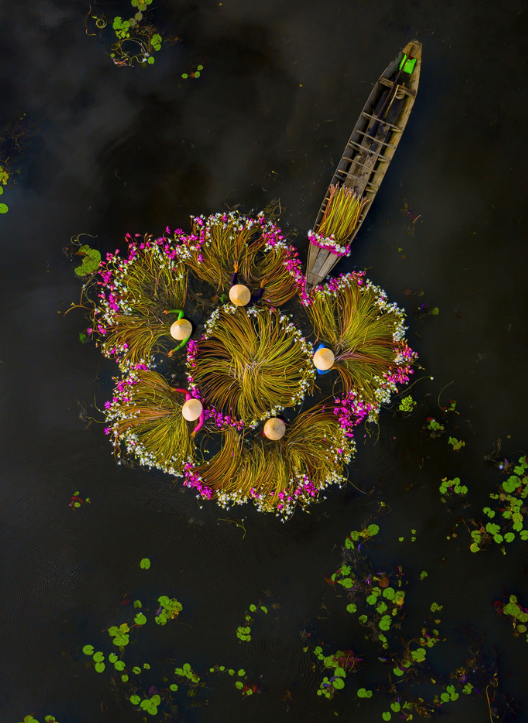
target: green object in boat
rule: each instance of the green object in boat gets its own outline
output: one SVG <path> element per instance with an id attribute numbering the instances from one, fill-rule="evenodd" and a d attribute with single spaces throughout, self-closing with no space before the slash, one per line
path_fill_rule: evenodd
<path id="1" fill-rule="evenodd" d="M 401 62 L 400 60 L 399 70 L 402 70 L 408 74 L 412 74 L 416 63 L 416 58 L 410 58 L 404 53 Z"/>

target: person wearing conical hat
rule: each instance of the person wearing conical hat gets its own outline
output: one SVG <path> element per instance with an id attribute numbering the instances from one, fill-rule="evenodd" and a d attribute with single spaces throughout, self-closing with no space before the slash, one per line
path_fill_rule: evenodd
<path id="1" fill-rule="evenodd" d="M 234 272 L 231 281 L 231 286 L 229 292 L 229 297 L 232 303 L 236 306 L 249 306 L 258 302 L 261 298 L 264 291 L 265 280 L 262 280 L 259 291 L 255 296 L 251 295 L 250 291 L 247 286 L 237 283 L 238 268 L 239 264 L 235 261 L 234 268 Z"/>
<path id="2" fill-rule="evenodd" d="M 192 394 L 187 390 L 179 388 L 170 387 L 171 391 L 185 394 L 186 400 L 182 407 L 182 414 L 186 421 L 196 421 L 198 418 L 198 423 L 191 434 L 193 438 L 201 428 L 203 426 L 205 417 L 203 406 L 200 400 L 192 396 Z"/>
<path id="3" fill-rule="evenodd" d="M 276 417 L 272 417 L 267 420 L 264 425 L 263 431 L 263 435 L 267 438 L 271 440 L 276 441 L 280 440 L 284 435 L 286 431 L 286 425 L 284 421 L 280 418 Z"/>
<path id="4" fill-rule="evenodd" d="M 168 353 L 168 357 L 172 357 L 174 353 L 183 347 L 189 340 L 192 334 L 192 326 L 191 322 L 184 318 L 184 311 L 179 309 L 163 311 L 164 314 L 174 313 L 178 314 L 177 320 L 171 325 L 170 334 L 175 340 L 180 341 L 180 344 Z"/>
<path id="5" fill-rule="evenodd" d="M 313 359 L 314 366 L 315 366 L 319 375 L 323 375 L 328 373 L 334 365 L 335 358 L 334 353 L 323 344 L 319 344 L 314 354 Z"/>

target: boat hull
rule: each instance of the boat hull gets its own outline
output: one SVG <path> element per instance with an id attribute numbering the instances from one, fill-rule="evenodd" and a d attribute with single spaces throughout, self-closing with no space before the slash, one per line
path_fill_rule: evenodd
<path id="1" fill-rule="evenodd" d="M 316 218 L 313 231 L 318 232 L 330 195 L 331 186 L 342 185 L 353 190 L 357 195 L 365 197 L 368 201 L 363 210 L 353 233 L 341 244 L 348 247 L 357 235 L 364 221 L 399 143 L 414 104 L 418 88 L 421 66 L 422 44 L 414 40 L 407 44 L 382 74 L 372 90 L 348 141 Z M 307 290 L 322 282 L 339 260 L 341 256 L 310 243 L 308 252 L 306 286 Z M 417 59 L 412 73 L 406 73 L 399 68 L 404 55 Z"/>

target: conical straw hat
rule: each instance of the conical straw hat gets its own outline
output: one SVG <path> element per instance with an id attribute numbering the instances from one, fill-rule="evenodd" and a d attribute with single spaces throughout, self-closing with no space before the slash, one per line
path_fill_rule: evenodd
<path id="1" fill-rule="evenodd" d="M 313 362 L 316 368 L 321 371 L 325 371 L 329 369 L 333 366 L 335 359 L 334 353 L 329 348 L 323 348 L 317 351 L 316 351 L 313 357 Z"/>
<path id="2" fill-rule="evenodd" d="M 188 338 L 192 332 L 192 324 L 186 319 L 182 318 L 171 325 L 170 332 L 171 336 L 175 339 L 181 341 Z"/>
<path id="3" fill-rule="evenodd" d="M 238 306 L 246 306 L 250 302 L 251 298 L 251 294 L 248 288 L 244 285 L 240 284 L 236 284 L 230 288 L 229 293 L 229 297 L 232 303 Z"/>
<path id="4" fill-rule="evenodd" d="M 284 435 L 286 430 L 286 426 L 283 420 L 279 418 L 271 418 L 266 421 L 264 427 L 264 434 L 268 439 L 273 440 L 277 440 L 281 439 Z"/>
<path id="5" fill-rule="evenodd" d="M 185 402 L 182 408 L 182 415 L 187 421 L 192 422 L 199 418 L 202 412 L 203 408 L 202 403 L 197 399 L 192 398 Z"/>

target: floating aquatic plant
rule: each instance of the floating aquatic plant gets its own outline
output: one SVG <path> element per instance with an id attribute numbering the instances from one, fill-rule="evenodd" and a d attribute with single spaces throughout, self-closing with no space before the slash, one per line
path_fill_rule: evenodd
<path id="1" fill-rule="evenodd" d="M 191 683 L 196 684 L 200 683 L 200 678 L 192 669 L 190 663 L 185 663 L 181 668 L 177 667 L 174 671 L 175 675 L 181 678 L 187 678 Z"/>
<path id="2" fill-rule="evenodd" d="M 261 611 L 267 615 L 268 610 L 266 606 L 262 605 L 258 605 L 251 604 L 245 614 L 245 621 L 244 625 L 238 627 L 236 635 L 242 641 L 247 642 L 251 642 L 251 627 L 254 621 L 254 617 L 251 617 L 250 613 L 255 613 Z"/>
<path id="3" fill-rule="evenodd" d="M 407 395 L 401 399 L 398 408 L 399 411 L 406 413 L 410 413 L 414 410 L 417 405 L 416 401 L 412 397 L 411 395 Z"/>
<path id="4" fill-rule="evenodd" d="M 455 477 L 453 480 L 448 480 L 447 478 L 443 478 L 439 490 L 442 495 L 458 495 L 463 496 L 467 495 L 468 491 L 468 486 L 462 485 L 459 477 Z"/>
<path id="5" fill-rule="evenodd" d="M 528 607 L 523 607 L 519 602 L 517 596 L 513 595 L 510 595 L 507 604 L 500 600 L 495 601 L 494 605 L 499 615 L 509 618 L 513 628 L 513 632 L 515 636 L 524 635 L 528 629 L 527 625 L 528 621 Z M 528 635 L 526 635 L 526 640 L 528 643 Z"/>
<path id="6" fill-rule="evenodd" d="M 152 0 L 131 0 L 133 11 L 132 16 L 126 19 L 121 16 L 114 16 L 111 26 L 117 40 L 112 46 L 110 56 L 116 66 L 131 66 L 136 63 L 148 65 L 154 64 L 155 60 L 153 53 L 160 50 L 163 40 L 156 28 L 149 20 L 148 13 Z M 94 21 L 95 27 L 99 34 L 107 27 L 108 22 L 104 14 L 99 16 L 92 14 L 91 7 L 87 17 Z M 89 33 L 86 26 L 87 35 L 95 35 L 98 33 Z M 170 42 L 176 42 L 179 38 L 172 38 Z"/>
<path id="7" fill-rule="evenodd" d="M 479 524 L 472 520 L 471 521 L 475 529 L 471 531 L 472 542 L 469 549 L 475 553 L 485 548 L 493 541 L 501 546 L 503 542 L 512 543 L 518 537 L 524 541 L 528 540 L 528 529 L 524 529 L 526 510 L 525 500 L 528 496 L 528 464 L 526 454 L 519 459 L 518 465 L 509 465 L 507 470 L 513 472 L 501 484 L 497 493 L 490 493 L 490 498 L 495 502 L 495 509 L 487 505 L 482 511 L 490 521 L 485 524 Z M 501 550 L 505 553 L 504 546 Z"/>
<path id="8" fill-rule="evenodd" d="M 154 621 L 160 625 L 165 625 L 169 620 L 174 619 L 178 616 L 182 609 L 182 604 L 175 598 L 170 599 L 168 596 L 162 596 L 157 599 L 160 605 Z"/>
<path id="9" fill-rule="evenodd" d="M 453 437 L 449 437 L 448 442 L 453 448 L 454 451 L 458 451 L 463 447 L 466 445 L 465 441 L 461 440 L 456 439 L 458 438 Z"/>
<path id="10" fill-rule="evenodd" d="M 87 276 L 93 274 L 98 270 L 101 263 L 101 255 L 99 251 L 90 247 L 89 245 L 82 245 L 77 253 L 75 254 L 83 256 L 82 264 L 75 268 L 75 273 L 79 276 Z"/>

